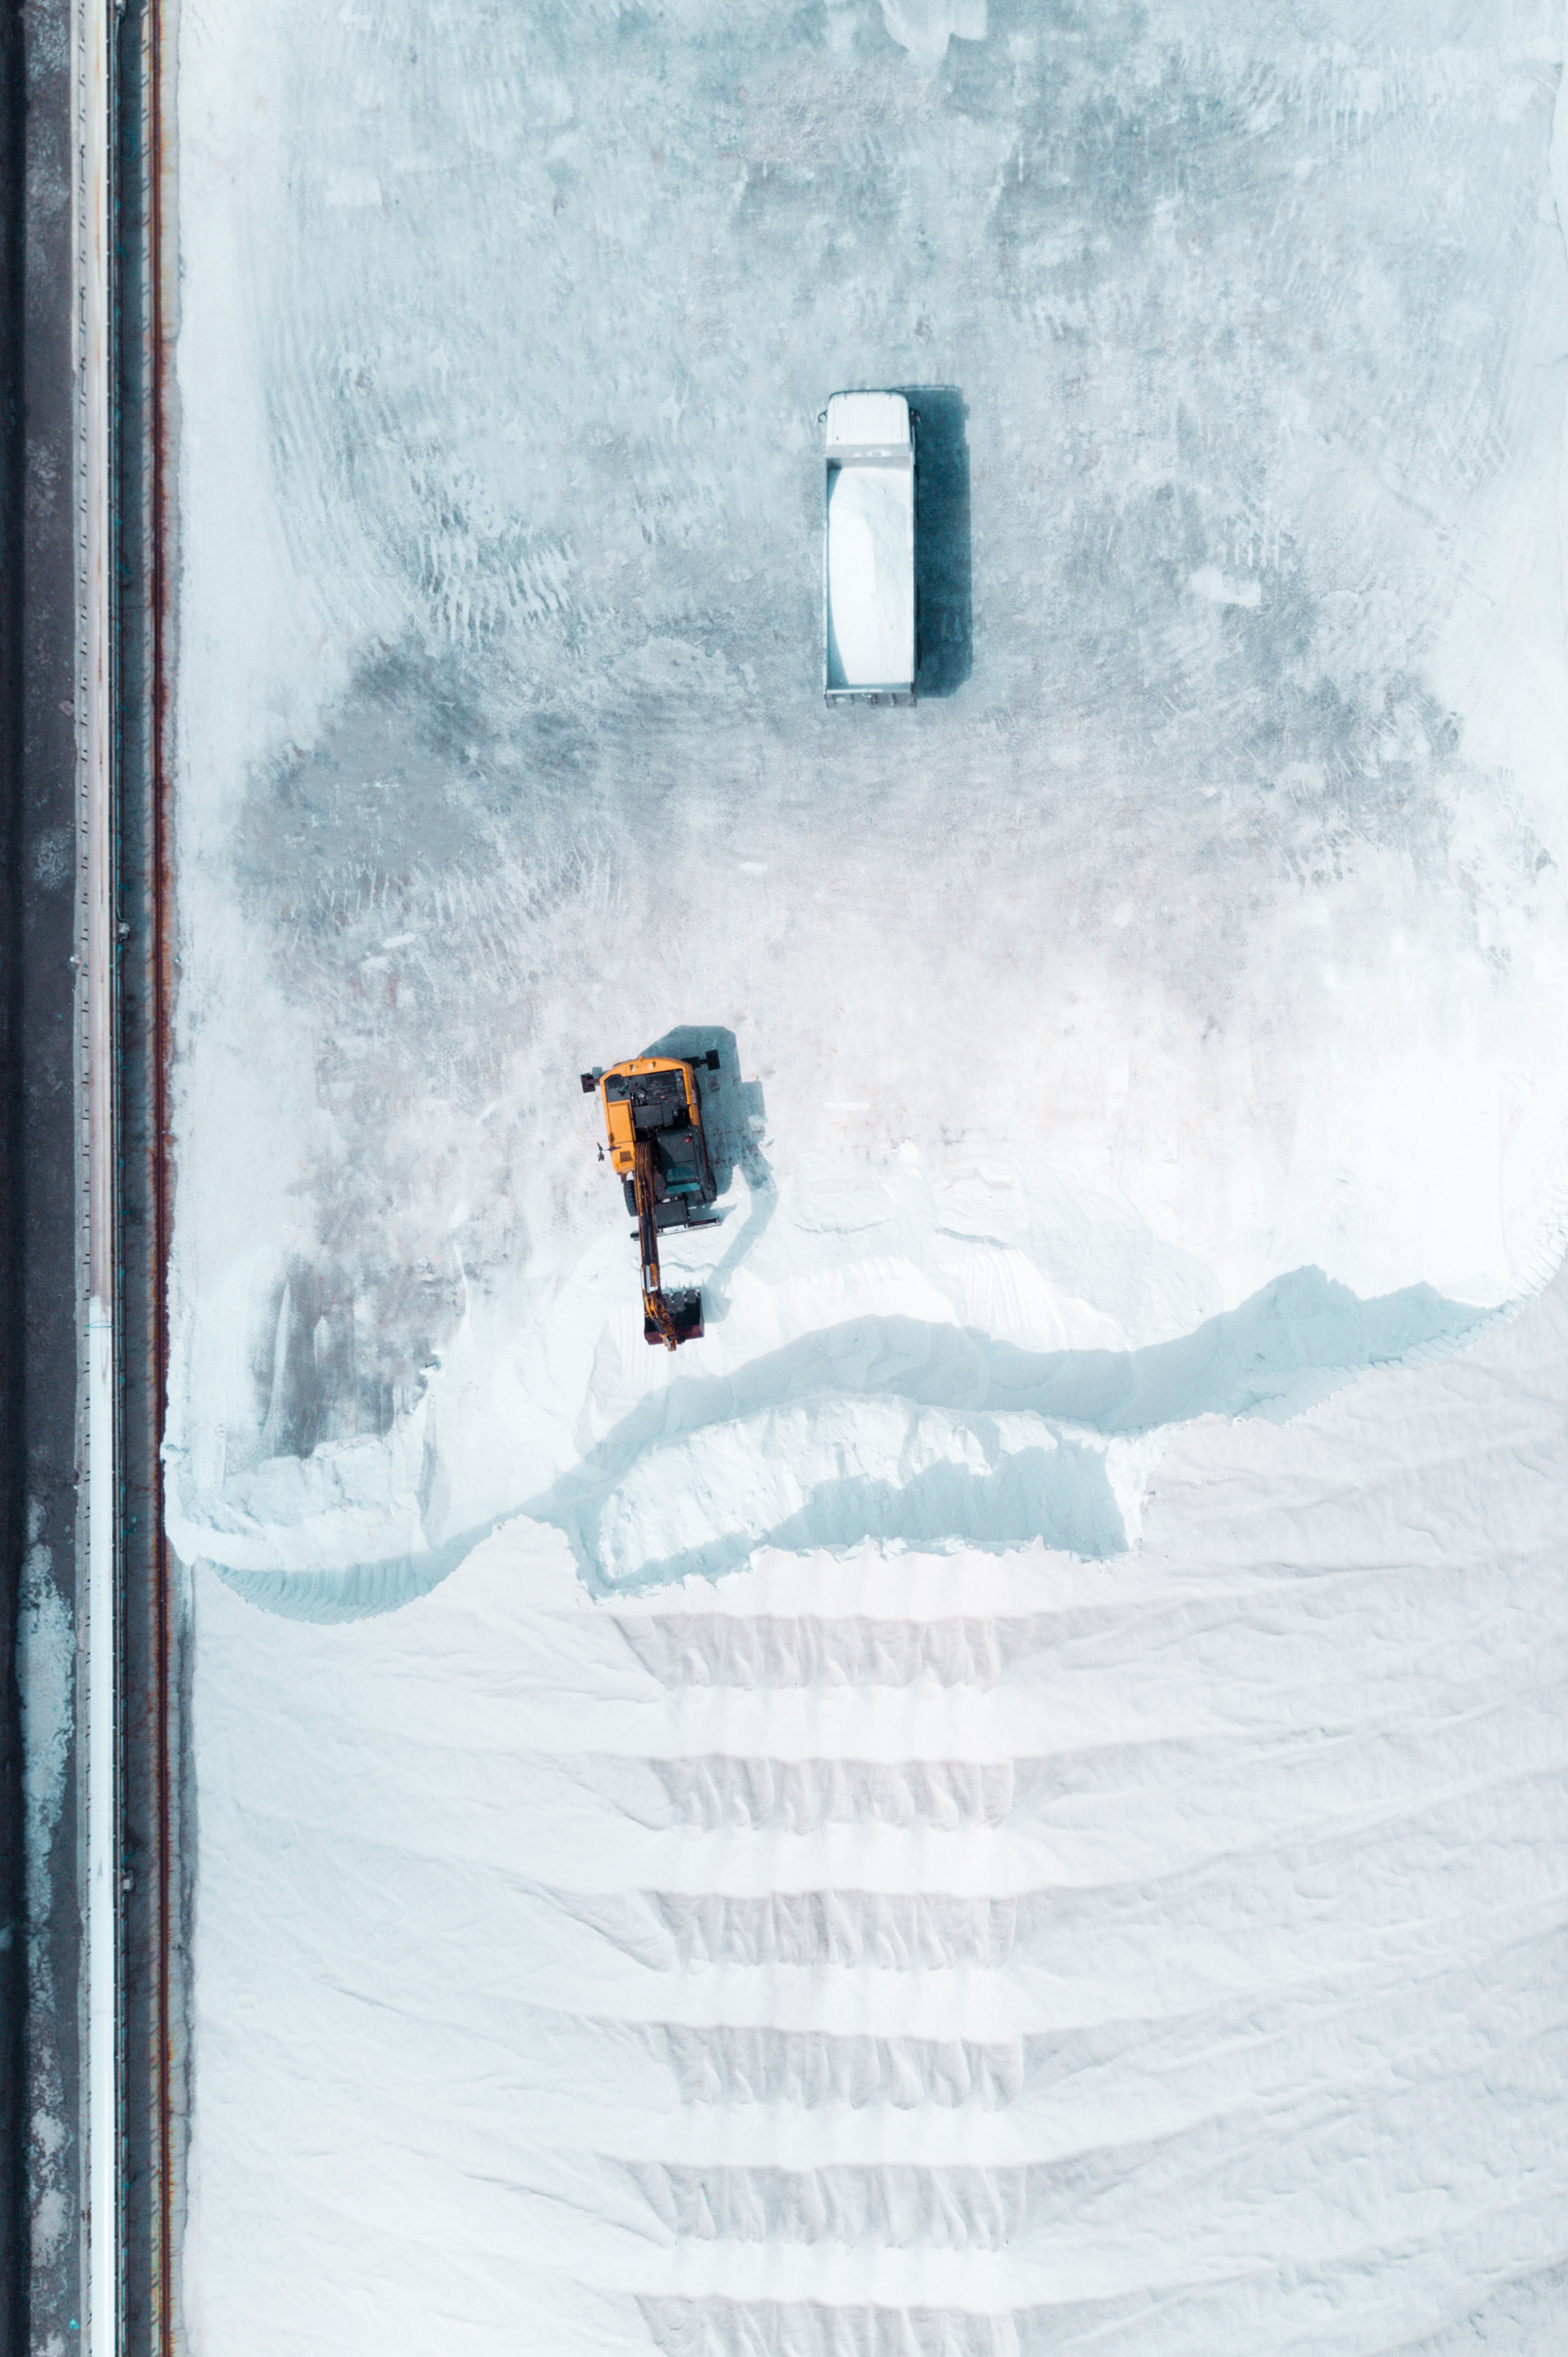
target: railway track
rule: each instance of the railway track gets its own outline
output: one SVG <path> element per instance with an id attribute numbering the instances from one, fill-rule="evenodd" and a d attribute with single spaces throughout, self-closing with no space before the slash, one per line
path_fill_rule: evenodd
<path id="1" fill-rule="evenodd" d="M 184 1967 L 188 1898 L 182 1845 L 183 1605 L 165 1535 L 160 1450 L 167 1380 L 166 1277 L 171 1206 L 168 1090 L 173 982 L 171 602 L 176 577 L 169 394 L 175 317 L 170 54 L 159 0 L 131 0 L 117 19 L 109 5 L 108 124 L 111 644 L 108 878 L 112 937 L 108 974 L 110 1198 L 113 1316 L 114 1862 L 113 2218 L 109 2251 L 90 2193 L 88 2284 L 104 2288 L 89 2300 L 90 2357 L 171 2357 L 179 2342 L 177 2276 L 188 2076 Z M 102 2152 L 102 2120 L 94 2120 L 89 2147 Z"/>

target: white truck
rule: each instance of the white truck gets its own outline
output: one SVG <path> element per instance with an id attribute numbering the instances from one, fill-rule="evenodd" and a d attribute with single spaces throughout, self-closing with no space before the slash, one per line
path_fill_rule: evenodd
<path id="1" fill-rule="evenodd" d="M 824 693 L 828 702 L 914 703 L 917 663 L 915 547 L 915 421 L 905 395 L 886 390 L 835 393 L 825 410 Z"/>

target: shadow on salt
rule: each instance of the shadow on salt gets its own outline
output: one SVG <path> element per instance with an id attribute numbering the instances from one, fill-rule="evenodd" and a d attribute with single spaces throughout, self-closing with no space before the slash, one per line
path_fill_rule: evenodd
<path id="1" fill-rule="evenodd" d="M 811 1334 L 722 1378 L 681 1372 L 543 1493 L 519 1501 L 514 1512 L 562 1531 L 592 1594 L 629 1594 L 738 1569 L 757 1548 L 846 1548 L 867 1541 L 1000 1552 L 1036 1543 L 1088 1559 L 1106 1559 L 1133 1544 L 1152 1435 L 1205 1415 L 1286 1420 L 1374 1367 L 1419 1364 L 1469 1341 L 1508 1312 L 1451 1302 L 1424 1284 L 1365 1302 L 1315 1267 L 1290 1273 L 1181 1338 L 1136 1351 L 1028 1351 L 970 1328 L 873 1316 Z M 217 1569 L 231 1587 L 263 1608 L 312 1620 L 352 1620 L 389 1610 L 436 1587 L 496 1525 L 491 1522 L 417 1555 L 309 1574 Z"/>

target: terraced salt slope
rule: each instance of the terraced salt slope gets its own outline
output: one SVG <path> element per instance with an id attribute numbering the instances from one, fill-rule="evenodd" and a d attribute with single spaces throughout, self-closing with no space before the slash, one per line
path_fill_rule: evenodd
<path id="1" fill-rule="evenodd" d="M 199 1900 L 194 2322 L 203 2352 L 659 2351 L 683 2357 L 1111 2352 L 1113 2357 L 1547 2348 L 1567 2309 L 1561 2070 L 1568 2048 L 1562 1566 L 1568 1532 L 1568 1285 L 1444 1365 L 1376 1373 L 1287 1425 L 1203 1420 L 1170 1446 L 1135 1549 L 1100 1566 L 1045 1553 L 772 1555 L 732 1580 L 595 1608 L 548 1527 L 509 1525 L 432 1595 L 384 1617 L 329 1628 L 256 1612 L 205 1569 L 196 1580 Z"/>

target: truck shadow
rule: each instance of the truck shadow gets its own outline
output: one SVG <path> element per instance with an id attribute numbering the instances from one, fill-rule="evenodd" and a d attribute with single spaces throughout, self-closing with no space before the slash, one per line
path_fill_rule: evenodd
<path id="1" fill-rule="evenodd" d="M 952 386 L 901 386 L 917 418 L 916 576 L 918 609 L 917 698 L 950 697 L 970 676 L 972 665 L 972 562 L 970 457 L 965 434 L 967 408 L 960 390 Z"/>

